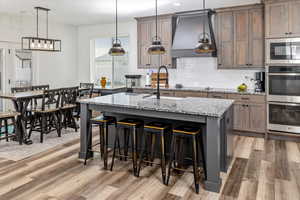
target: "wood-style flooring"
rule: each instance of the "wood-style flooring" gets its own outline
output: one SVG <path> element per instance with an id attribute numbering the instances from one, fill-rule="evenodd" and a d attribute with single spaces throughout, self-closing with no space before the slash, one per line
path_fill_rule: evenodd
<path id="1" fill-rule="evenodd" d="M 142 170 L 140 178 L 134 177 L 131 172 L 132 162 L 116 161 L 115 168 L 113 172 L 102 170 L 102 162 L 97 158 L 90 162 L 85 167 L 78 159 L 79 139 L 22 160 L 16 161 L 5 160 L 0 158 L 0 200 L 97 200 L 108 199 L 112 200 L 139 199 L 167 200 L 192 199 L 227 199 L 231 200 L 238 199 L 269 199 L 300 200 L 300 143 L 270 140 L 266 141 L 261 138 L 256 138 L 237 136 L 235 138 L 235 157 L 227 174 L 222 174 L 223 182 L 222 189 L 219 194 L 208 192 L 201 188 L 199 195 L 195 194 L 192 174 L 186 173 L 179 177 L 172 177 L 171 184 L 167 187 L 161 183 L 160 167 L 147 167 Z"/>

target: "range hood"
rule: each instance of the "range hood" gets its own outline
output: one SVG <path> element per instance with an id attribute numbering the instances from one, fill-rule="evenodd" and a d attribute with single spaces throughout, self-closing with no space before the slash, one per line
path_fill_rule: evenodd
<path id="1" fill-rule="evenodd" d="M 212 22 L 212 16 L 216 13 L 210 9 L 204 9 L 204 10 L 176 13 L 173 19 L 173 42 L 172 47 L 171 54 L 173 58 L 188 57 L 217 57 L 217 51 L 210 53 L 206 53 L 198 54 L 194 52 L 194 50 L 199 40 L 200 35 L 203 31 L 203 22 L 205 18 L 205 23 L 206 29 L 213 45 L 216 47 L 215 40 L 215 36 L 213 31 Z"/>

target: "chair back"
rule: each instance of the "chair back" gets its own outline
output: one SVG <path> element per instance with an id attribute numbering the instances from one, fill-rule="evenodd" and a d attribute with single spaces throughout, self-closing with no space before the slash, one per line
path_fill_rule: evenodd
<path id="1" fill-rule="evenodd" d="M 45 108 L 58 108 L 59 106 L 60 101 L 61 97 L 61 90 L 59 89 L 50 89 L 48 90 L 44 90 L 42 102 L 42 109 L 44 112 Z"/>
<path id="2" fill-rule="evenodd" d="M 16 93 L 30 91 L 32 90 L 32 87 L 30 86 L 28 87 L 15 87 L 11 88 L 11 93 Z"/>
<path id="3" fill-rule="evenodd" d="M 62 94 L 61 101 L 61 107 L 62 107 L 68 104 L 76 104 L 78 93 L 78 89 L 80 88 L 76 87 L 70 87 L 68 88 L 61 88 L 61 96 Z"/>
<path id="4" fill-rule="evenodd" d="M 50 86 L 48 85 L 35 85 L 37 86 L 32 86 L 32 90 L 34 91 L 45 90 L 49 90 Z"/>
<path id="5" fill-rule="evenodd" d="M 79 96 L 81 97 L 85 96 L 89 96 L 87 97 L 92 98 L 93 91 L 94 87 L 94 84 L 92 83 L 80 83 L 80 88 L 87 89 L 86 91 L 81 91 Z"/>

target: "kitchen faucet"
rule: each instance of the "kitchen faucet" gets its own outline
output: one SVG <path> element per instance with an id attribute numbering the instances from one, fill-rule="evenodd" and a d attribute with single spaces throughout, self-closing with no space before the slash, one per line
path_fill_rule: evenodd
<path id="1" fill-rule="evenodd" d="M 165 80 L 166 82 L 166 87 L 168 87 L 168 75 L 169 77 L 168 72 L 168 70 L 166 66 L 160 66 L 157 73 L 157 89 L 156 96 L 157 94 L 157 99 L 160 99 L 160 82 L 161 80 Z M 160 73 L 161 69 L 165 69 L 167 75 L 166 78 L 162 79 L 160 79 Z"/>

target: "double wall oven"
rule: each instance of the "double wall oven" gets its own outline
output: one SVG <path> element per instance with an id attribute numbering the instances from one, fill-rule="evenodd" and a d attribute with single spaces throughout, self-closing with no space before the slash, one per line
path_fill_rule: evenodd
<path id="1" fill-rule="evenodd" d="M 287 132 L 300 134 L 300 64 L 298 65 L 290 66 L 276 65 L 267 66 L 267 83 L 268 119 L 268 130 Z"/>
<path id="2" fill-rule="evenodd" d="M 271 39 L 266 41 L 266 87 L 268 106 L 267 105 L 268 115 L 268 130 L 300 134 L 300 38 L 290 38 L 286 39 Z"/>

